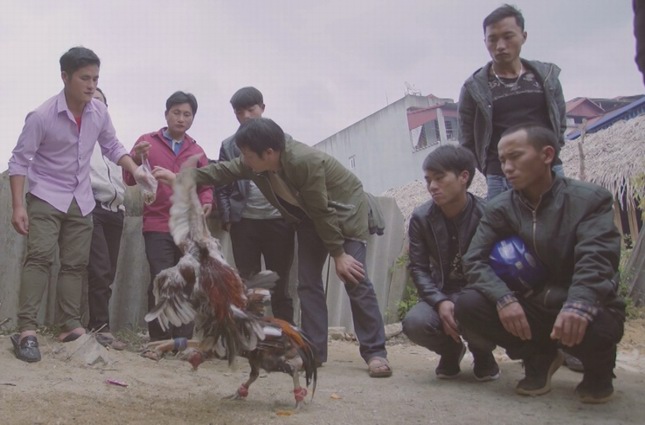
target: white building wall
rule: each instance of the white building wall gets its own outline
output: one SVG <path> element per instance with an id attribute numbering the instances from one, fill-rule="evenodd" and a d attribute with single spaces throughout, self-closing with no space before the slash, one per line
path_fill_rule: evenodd
<path id="1" fill-rule="evenodd" d="M 316 148 L 331 155 L 356 174 L 363 183 L 365 190 L 374 194 L 380 194 L 388 189 L 402 185 L 423 177 L 421 166 L 426 156 L 437 144 L 414 152 L 407 120 L 407 109 L 411 107 L 428 107 L 432 105 L 432 100 L 424 96 L 406 96 L 332 136 L 315 145 Z M 355 168 L 350 165 L 350 157 L 354 157 Z M 442 134 L 445 138 L 445 125 Z"/>

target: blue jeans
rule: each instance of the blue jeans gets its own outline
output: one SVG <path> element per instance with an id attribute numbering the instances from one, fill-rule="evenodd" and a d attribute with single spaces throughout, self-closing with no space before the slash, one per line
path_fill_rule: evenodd
<path id="1" fill-rule="evenodd" d="M 300 299 L 302 328 L 314 345 L 316 350 L 317 359 L 321 362 L 327 362 L 328 326 L 328 315 L 322 276 L 323 267 L 328 253 L 311 220 L 305 219 L 296 225 L 296 232 L 298 244 L 298 271 L 299 281 L 297 290 Z M 357 285 L 344 285 L 350 301 L 356 336 L 358 340 L 361 357 L 367 362 L 374 356 L 386 357 L 384 325 L 373 286 L 366 273 L 364 280 Z M 344 245 L 344 250 L 365 266 L 367 250 L 366 244 L 358 241 L 346 239 Z"/>
<path id="2" fill-rule="evenodd" d="M 487 193 L 487 200 L 489 201 L 499 194 L 505 191 L 512 189 L 512 187 L 508 181 L 504 176 L 498 175 L 488 175 L 486 176 L 488 192 Z M 557 175 L 563 177 L 565 176 L 564 170 L 562 164 L 559 164 L 552 167 L 553 172 Z"/>

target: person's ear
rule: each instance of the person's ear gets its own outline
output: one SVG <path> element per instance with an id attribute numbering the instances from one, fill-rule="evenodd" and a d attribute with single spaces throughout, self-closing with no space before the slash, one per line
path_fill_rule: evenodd
<path id="1" fill-rule="evenodd" d="M 467 184 L 468 181 L 470 177 L 470 174 L 468 170 L 463 170 L 459 173 L 458 177 L 461 183 Z"/>
<path id="2" fill-rule="evenodd" d="M 543 147 L 542 151 L 543 159 L 546 165 L 547 164 L 551 164 L 554 162 L 555 158 L 556 151 L 554 147 L 549 145 L 550 146 L 547 146 Z"/>

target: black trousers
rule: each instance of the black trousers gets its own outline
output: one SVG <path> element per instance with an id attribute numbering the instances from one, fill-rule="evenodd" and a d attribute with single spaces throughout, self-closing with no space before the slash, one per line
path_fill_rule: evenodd
<path id="1" fill-rule="evenodd" d="M 148 288 L 148 310 L 150 311 L 156 304 L 153 292 L 153 281 L 157 274 L 163 270 L 175 266 L 179 261 L 182 255 L 178 247 L 176 246 L 170 233 L 156 232 L 143 232 L 144 237 L 146 253 L 150 269 L 151 279 Z M 148 328 L 151 341 L 155 341 L 181 337 L 190 339 L 193 335 L 194 323 L 184 325 L 177 327 L 171 325 L 169 330 L 165 331 L 162 330 L 157 320 L 148 323 Z"/>
<path id="2" fill-rule="evenodd" d="M 272 292 L 271 301 L 272 312 L 275 317 L 292 323 L 294 314 L 292 298 L 289 293 L 289 275 L 294 256 L 294 228 L 283 219 L 266 219 L 262 220 L 242 218 L 240 222 L 231 223 L 230 233 L 235 263 L 239 273 L 244 278 L 248 278 L 261 271 L 261 258 L 264 257 L 265 266 L 267 270 L 271 270 L 278 274 L 279 278 Z"/>
<path id="3" fill-rule="evenodd" d="M 123 211 L 115 212 L 109 211 L 98 206 L 92 211 L 93 229 L 88 266 L 88 296 L 89 318 L 88 328 L 95 331 L 104 325 L 102 332 L 110 332 L 109 315 L 109 301 L 112 293 L 111 286 L 113 284 L 116 272 L 124 220 Z"/>
<path id="4" fill-rule="evenodd" d="M 582 342 L 574 347 L 563 347 L 549 337 L 560 309 L 548 309 L 528 300 L 520 299 L 519 301 L 525 312 L 531 331 L 532 339 L 528 341 L 523 341 L 507 332 L 499 319 L 495 304 L 473 289 L 466 289 L 457 300 L 455 307 L 455 315 L 467 341 L 470 336 L 484 339 L 504 348 L 511 359 L 527 359 L 536 354 L 553 352 L 559 348 L 579 359 L 583 364 L 586 372 L 614 370 L 616 354 L 616 346 L 622 337 L 624 326 L 624 318 L 620 313 L 601 308 L 593 321 L 589 324 Z"/>

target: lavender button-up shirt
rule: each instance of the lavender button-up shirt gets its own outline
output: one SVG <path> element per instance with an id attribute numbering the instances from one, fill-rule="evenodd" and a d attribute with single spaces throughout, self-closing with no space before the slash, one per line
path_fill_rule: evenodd
<path id="1" fill-rule="evenodd" d="M 96 205 L 90 184 L 90 160 L 96 141 L 100 144 L 102 154 L 115 163 L 124 155 L 128 153 L 116 137 L 115 131 L 105 105 L 94 99 L 85 106 L 82 116 L 80 131 L 72 113 L 67 106 L 64 91 L 58 94 L 27 115 L 24 127 L 9 161 L 9 176 L 22 175 L 27 177 L 29 192 L 63 212 L 67 212 L 72 201 L 75 198 L 83 215 L 89 214 Z"/>

